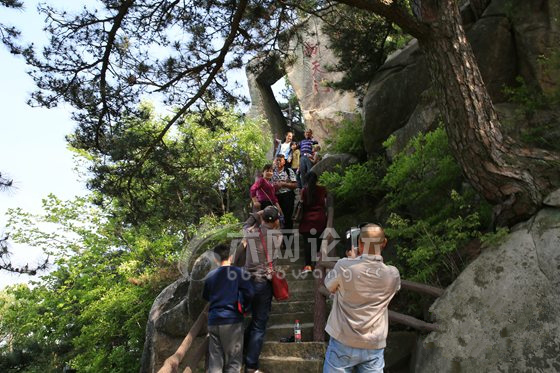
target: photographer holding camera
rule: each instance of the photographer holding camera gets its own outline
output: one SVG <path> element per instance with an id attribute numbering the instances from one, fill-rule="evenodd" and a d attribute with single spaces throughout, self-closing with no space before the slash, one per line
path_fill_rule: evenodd
<path id="1" fill-rule="evenodd" d="M 384 363 L 384 351 L 388 329 L 388 304 L 400 287 L 400 276 L 397 268 L 385 265 L 381 253 L 388 243 L 383 230 L 379 225 L 367 223 L 359 226 L 359 235 L 357 235 L 357 257 L 340 259 L 326 277 L 325 286 L 335 297 L 325 330 L 331 336 L 325 359 L 323 373 L 350 373 L 355 366 L 361 372 L 383 373 Z"/>

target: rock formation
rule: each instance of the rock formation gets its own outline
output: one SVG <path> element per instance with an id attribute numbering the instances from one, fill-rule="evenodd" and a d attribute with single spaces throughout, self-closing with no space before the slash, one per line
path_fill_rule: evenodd
<path id="1" fill-rule="evenodd" d="M 278 80 L 286 75 L 298 98 L 306 126 L 314 131 L 314 136 L 320 143 L 331 135 L 334 128 L 342 119 L 357 117 L 357 99 L 354 94 L 334 91 L 325 84 L 329 81 L 337 81 L 340 77 L 340 73 L 329 72 L 327 67 L 336 64 L 336 58 L 328 48 L 328 37 L 321 31 L 321 20 L 315 17 L 310 17 L 304 22 L 300 32 L 291 39 L 287 46 L 290 56 L 289 61 L 283 61 L 278 58 L 270 58 L 265 62 L 258 58 L 251 62 L 246 71 L 248 79 L 249 89 L 252 103 L 249 115 L 253 117 L 260 117 L 267 120 L 273 133 L 282 133 L 287 127 L 277 102 L 270 87 Z"/>
<path id="2" fill-rule="evenodd" d="M 468 266 L 431 308 L 434 319 L 441 328 L 441 332 L 431 333 L 419 344 L 415 371 L 419 373 L 446 372 L 560 372 L 560 202 L 557 191 L 556 197 L 552 196 L 546 200 L 555 207 L 544 208 L 532 219 L 516 226 L 501 245 L 484 249 L 479 257 Z"/>
<path id="3" fill-rule="evenodd" d="M 495 105 L 505 104 L 508 98 L 504 93 L 504 88 L 516 86 L 516 77 L 520 76 L 529 85 L 544 93 L 559 89 L 560 69 L 550 63 L 546 63 L 547 59 L 558 58 L 560 6 L 558 2 L 550 0 L 493 0 L 480 18 L 473 23 L 474 18 L 467 7 L 463 7 L 462 13 L 468 38 L 478 61 L 483 78 Z M 414 39 L 409 45 L 391 55 L 370 82 L 363 104 L 364 132 L 364 143 L 368 154 L 379 153 L 382 149 L 382 143 L 390 134 L 395 134 L 397 141 L 389 151 L 389 157 L 401 151 L 410 138 L 420 132 L 425 132 L 437 126 L 439 111 L 435 104 L 424 59 Z M 505 122 L 505 132 L 515 135 L 510 130 L 519 130 L 521 125 L 527 128 L 538 126 L 540 118 L 536 118 L 513 124 Z M 516 108 L 511 106 L 498 112 L 511 119 Z M 550 134 L 552 143 L 560 139 L 557 134 Z M 554 114 L 546 114 L 556 120 Z"/>

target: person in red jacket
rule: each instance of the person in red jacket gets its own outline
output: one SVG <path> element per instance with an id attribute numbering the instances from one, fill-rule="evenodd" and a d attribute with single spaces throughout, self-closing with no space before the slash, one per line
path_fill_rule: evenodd
<path id="1" fill-rule="evenodd" d="M 323 186 L 317 185 L 318 175 L 314 172 L 309 172 L 307 176 L 307 182 L 306 186 L 301 193 L 301 200 L 303 203 L 303 215 L 299 227 L 299 231 L 303 238 L 303 244 L 305 260 L 305 265 L 301 274 L 307 273 L 312 271 L 312 249 L 316 253 L 320 248 L 321 236 L 327 225 L 327 211 L 326 207 L 327 201 L 327 190 Z"/>
<path id="2" fill-rule="evenodd" d="M 262 210 L 268 206 L 275 206 L 282 215 L 282 210 L 279 205 L 274 184 L 272 183 L 273 167 L 270 163 L 264 166 L 262 173 L 262 176 L 258 178 L 256 182 L 250 187 L 250 194 L 253 204 L 254 212 Z"/>

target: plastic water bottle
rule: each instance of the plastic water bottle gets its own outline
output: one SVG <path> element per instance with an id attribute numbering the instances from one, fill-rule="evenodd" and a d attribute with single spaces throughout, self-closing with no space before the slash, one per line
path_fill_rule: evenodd
<path id="1" fill-rule="evenodd" d="M 299 320 L 297 320 L 295 321 L 294 330 L 294 341 L 297 343 L 301 343 L 302 341 L 301 328 Z"/>

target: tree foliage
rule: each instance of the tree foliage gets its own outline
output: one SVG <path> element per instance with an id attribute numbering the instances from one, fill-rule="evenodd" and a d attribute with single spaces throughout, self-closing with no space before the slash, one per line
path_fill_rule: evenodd
<path id="1" fill-rule="evenodd" d="M 252 53 L 269 49 L 287 34 L 280 33 L 293 21 L 294 15 L 283 4 L 274 1 L 252 2 L 245 0 L 237 2 L 208 1 L 203 4 L 192 1 L 140 0 L 115 1 L 106 0 L 85 6 L 80 14 L 71 14 L 45 5 L 39 9 L 47 18 L 46 30 L 51 36 L 50 45 L 44 48 L 41 56 L 32 49 L 26 49 L 24 55 L 33 69 L 31 74 L 40 89 L 33 94 L 33 102 L 50 108 L 63 101 L 68 102 L 77 109 L 75 119 L 80 123 L 75 136 L 80 142 L 103 153 L 110 149 L 115 128 L 125 119 L 138 113 L 139 100 L 149 94 L 155 94 L 163 99 L 164 103 L 178 108 L 175 115 L 167 120 L 159 135 L 158 140 L 191 109 L 201 110 L 207 103 L 216 101 L 233 105 L 240 96 L 234 92 L 236 85 L 228 79 L 228 72 L 242 67 Z M 151 146 L 157 146 L 158 141 L 154 141 Z"/>
<path id="2" fill-rule="evenodd" d="M 463 247 L 471 241 L 481 237 L 489 227 L 491 211 L 490 206 L 478 197 L 474 190 L 464 184 L 459 166 L 452 156 L 445 131 L 440 127 L 434 131 L 414 137 L 402 151 L 395 156 L 383 179 L 383 183 L 389 192 L 386 196 L 391 213 L 387 223 L 387 233 L 396 244 L 400 267 L 405 277 L 422 282 L 446 286 L 456 278 L 467 263 L 467 259 L 461 253 Z M 390 145 L 391 139 L 385 145 Z"/>
<path id="3" fill-rule="evenodd" d="M 181 237 L 140 227 L 134 228 L 117 223 L 105 212 L 92 205 L 84 198 L 65 203 L 50 195 L 44 202 L 44 213 L 38 217 L 19 210 L 11 210 L 10 225 L 14 232 L 14 240 L 28 245 L 39 245 L 54 258 L 55 268 L 31 286 L 22 284 L 7 288 L 0 293 L 0 340 L 0 369 L 4 372 L 60 372 L 66 364 L 82 372 L 138 372 L 144 337 L 144 328 L 152 301 L 159 291 L 178 275 L 171 262 L 181 246 Z"/>
<path id="4" fill-rule="evenodd" d="M 383 64 L 387 56 L 393 51 L 403 46 L 407 39 L 400 29 L 385 19 L 368 11 L 357 9 L 347 5 L 340 4 L 322 18 L 325 22 L 323 30 L 329 37 L 330 42 L 329 46 L 333 51 L 338 60 L 337 65 L 328 67 L 334 71 L 339 71 L 344 73 L 342 80 L 330 84 L 335 88 L 356 91 L 362 97 L 365 93 L 365 88 L 374 75 L 375 71 Z"/>
<path id="5" fill-rule="evenodd" d="M 24 266 L 14 266 L 11 261 L 10 254 L 9 246 L 10 246 L 9 234 L 3 233 L 0 237 L 0 270 L 4 270 L 10 272 L 22 274 L 32 275 L 36 275 L 38 271 L 41 271 L 47 268 L 48 262 L 48 257 L 43 262 L 36 266 L 29 266 L 29 264 L 25 264 Z M 0 171 L 0 191 L 4 191 L 9 189 L 13 187 L 13 180 L 3 177 Z"/>
<path id="6" fill-rule="evenodd" d="M 462 252 L 469 242 L 483 237 L 490 225 L 491 207 L 475 193 L 473 189 L 464 184 L 460 168 L 452 156 L 445 131 L 440 128 L 432 132 L 413 138 L 402 151 L 397 154 L 390 165 L 386 166 L 382 158 L 373 159 L 363 163 L 350 166 L 342 172 L 324 172 L 319 180 L 335 195 L 335 200 L 340 207 L 337 211 L 346 211 L 354 215 L 363 209 L 364 203 L 375 205 L 384 209 L 379 216 L 384 217 L 382 222 L 392 246 L 396 248 L 396 257 L 393 264 L 397 265 L 404 278 L 433 284 L 446 286 L 456 278 L 468 261 Z M 390 147 L 392 138 L 384 144 Z"/>
<path id="7" fill-rule="evenodd" d="M 16 27 L 0 23 L 0 40 L 8 49 L 12 53 L 16 54 L 21 53 L 21 51 L 16 42 L 20 35 L 20 31 Z M 23 3 L 17 0 L 0 0 L 0 6 L 8 8 L 17 9 L 23 9 Z"/>
<path id="8" fill-rule="evenodd" d="M 125 221 L 136 224 L 147 222 L 156 226 L 174 226 L 183 228 L 191 224 L 197 224 L 200 217 L 212 213 L 220 215 L 233 211 L 241 213 L 247 202 L 248 188 L 254 180 L 254 173 L 265 163 L 266 139 L 258 122 L 247 119 L 230 111 L 214 108 L 210 110 L 183 116 L 175 131 L 167 134 L 144 160 L 142 169 L 138 170 L 138 163 L 144 154 L 137 150 L 148 146 L 156 139 L 164 126 L 166 119 L 157 119 L 150 105 L 144 104 L 139 111 L 141 116 L 127 119 L 114 130 L 110 149 L 106 154 L 95 153 L 76 137 L 71 138 L 70 142 L 78 152 L 88 159 L 91 178 L 87 185 L 98 193 L 97 203 L 104 205 L 112 203 L 122 214 Z"/>
<path id="9" fill-rule="evenodd" d="M 204 107 L 207 102 L 217 100 L 231 105 L 236 99 L 234 79 L 228 79 L 228 72 L 241 67 L 248 58 L 257 52 L 268 53 L 290 38 L 300 12 L 322 15 L 342 3 L 378 15 L 418 40 L 425 54 L 454 154 L 466 176 L 477 190 L 499 208 L 495 209 L 500 224 L 512 224 L 529 216 L 541 206 L 545 195 L 556 188 L 560 182 L 556 164 L 559 156 L 536 149 L 523 149 L 501 133 L 498 117 L 478 69 L 463 66 L 476 66 L 476 60 L 463 30 L 457 0 L 412 0 L 408 1 L 356 0 L 317 1 L 299 0 L 289 2 L 240 0 L 235 2 L 208 1 L 202 4 L 194 1 L 140 0 L 100 0 L 77 15 L 44 6 L 42 10 L 47 20 L 46 30 L 50 35 L 50 42 L 40 55 L 32 47 L 20 49 L 32 69 L 31 73 L 39 90 L 32 95 L 34 103 L 49 107 L 67 101 L 76 109 L 75 118 L 79 124 L 74 138 L 102 156 L 110 151 L 113 133 L 126 119 L 138 115 L 138 102 L 144 96 L 151 93 L 160 95 L 166 103 L 177 106 L 176 114 L 169 118 L 154 141 L 138 150 L 142 155 L 136 160 L 138 172 L 164 136 L 191 109 Z M 478 18 L 490 0 L 471 0 Z M 467 132 L 472 139 L 467 146 L 461 139 Z"/>

